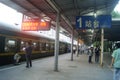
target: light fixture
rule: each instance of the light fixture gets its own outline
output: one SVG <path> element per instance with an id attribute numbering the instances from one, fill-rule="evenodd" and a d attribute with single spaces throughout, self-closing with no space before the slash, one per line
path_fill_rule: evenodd
<path id="1" fill-rule="evenodd" d="M 94 5 L 94 13 L 93 14 L 96 19 L 97 16 L 97 11 L 96 13 L 97 8 L 96 4 L 96 0 L 93 2 L 95 2 Z"/>
<path id="2" fill-rule="evenodd" d="M 97 15 L 97 14 L 98 13 L 94 12 L 94 16 L 96 19 Z"/>
<path id="3" fill-rule="evenodd" d="M 41 19 L 41 22 L 45 22 L 45 20 L 43 19 Z"/>

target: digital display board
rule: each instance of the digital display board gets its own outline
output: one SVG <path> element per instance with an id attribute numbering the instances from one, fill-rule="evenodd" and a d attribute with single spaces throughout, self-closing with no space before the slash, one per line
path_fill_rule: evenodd
<path id="1" fill-rule="evenodd" d="M 50 22 L 46 21 L 42 21 L 39 19 L 38 18 L 36 19 L 29 18 L 23 17 L 22 25 L 21 29 L 23 30 L 21 31 L 33 31 L 46 30 L 50 30 L 51 25 Z"/>

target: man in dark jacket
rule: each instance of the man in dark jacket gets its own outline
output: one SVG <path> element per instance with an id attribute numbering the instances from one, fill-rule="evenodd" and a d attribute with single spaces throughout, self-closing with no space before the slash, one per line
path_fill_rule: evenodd
<path id="1" fill-rule="evenodd" d="M 100 48 L 97 46 L 96 45 L 95 52 L 95 62 L 98 63 L 99 61 L 100 52 Z"/>
<path id="2" fill-rule="evenodd" d="M 32 63 L 31 59 L 32 49 L 31 42 L 28 42 L 26 45 L 25 51 L 26 55 L 25 53 L 26 59 L 26 68 L 32 67 Z"/>

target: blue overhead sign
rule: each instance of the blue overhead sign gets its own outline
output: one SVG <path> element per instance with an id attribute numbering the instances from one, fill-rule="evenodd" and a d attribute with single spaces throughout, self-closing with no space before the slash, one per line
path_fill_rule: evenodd
<path id="1" fill-rule="evenodd" d="M 104 28 L 110 28 L 111 27 L 111 23 L 112 19 L 111 20 L 111 15 L 99 15 L 101 16 L 97 16 L 96 18 L 93 16 L 77 16 L 76 19 L 76 28 L 79 29 L 91 29 Z"/>

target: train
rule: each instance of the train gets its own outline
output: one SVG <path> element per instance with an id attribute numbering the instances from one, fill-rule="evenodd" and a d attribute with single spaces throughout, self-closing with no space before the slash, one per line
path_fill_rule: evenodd
<path id="1" fill-rule="evenodd" d="M 12 28 L 8 27 L 10 25 L 5 24 L 1 24 L 0 22 L 0 66 L 11 64 L 14 62 L 13 59 L 14 54 L 17 53 L 21 56 L 20 62 L 26 61 L 25 60 L 25 52 L 22 50 L 25 46 L 26 42 L 31 41 L 32 43 L 33 50 L 32 53 L 32 60 L 35 59 L 41 58 L 49 56 L 53 56 L 54 54 L 54 48 L 55 40 L 53 39 L 47 38 L 40 36 L 27 34 L 20 31 L 14 30 Z M 59 42 L 59 54 L 68 53 L 69 51 L 70 44 L 65 42 Z"/>

